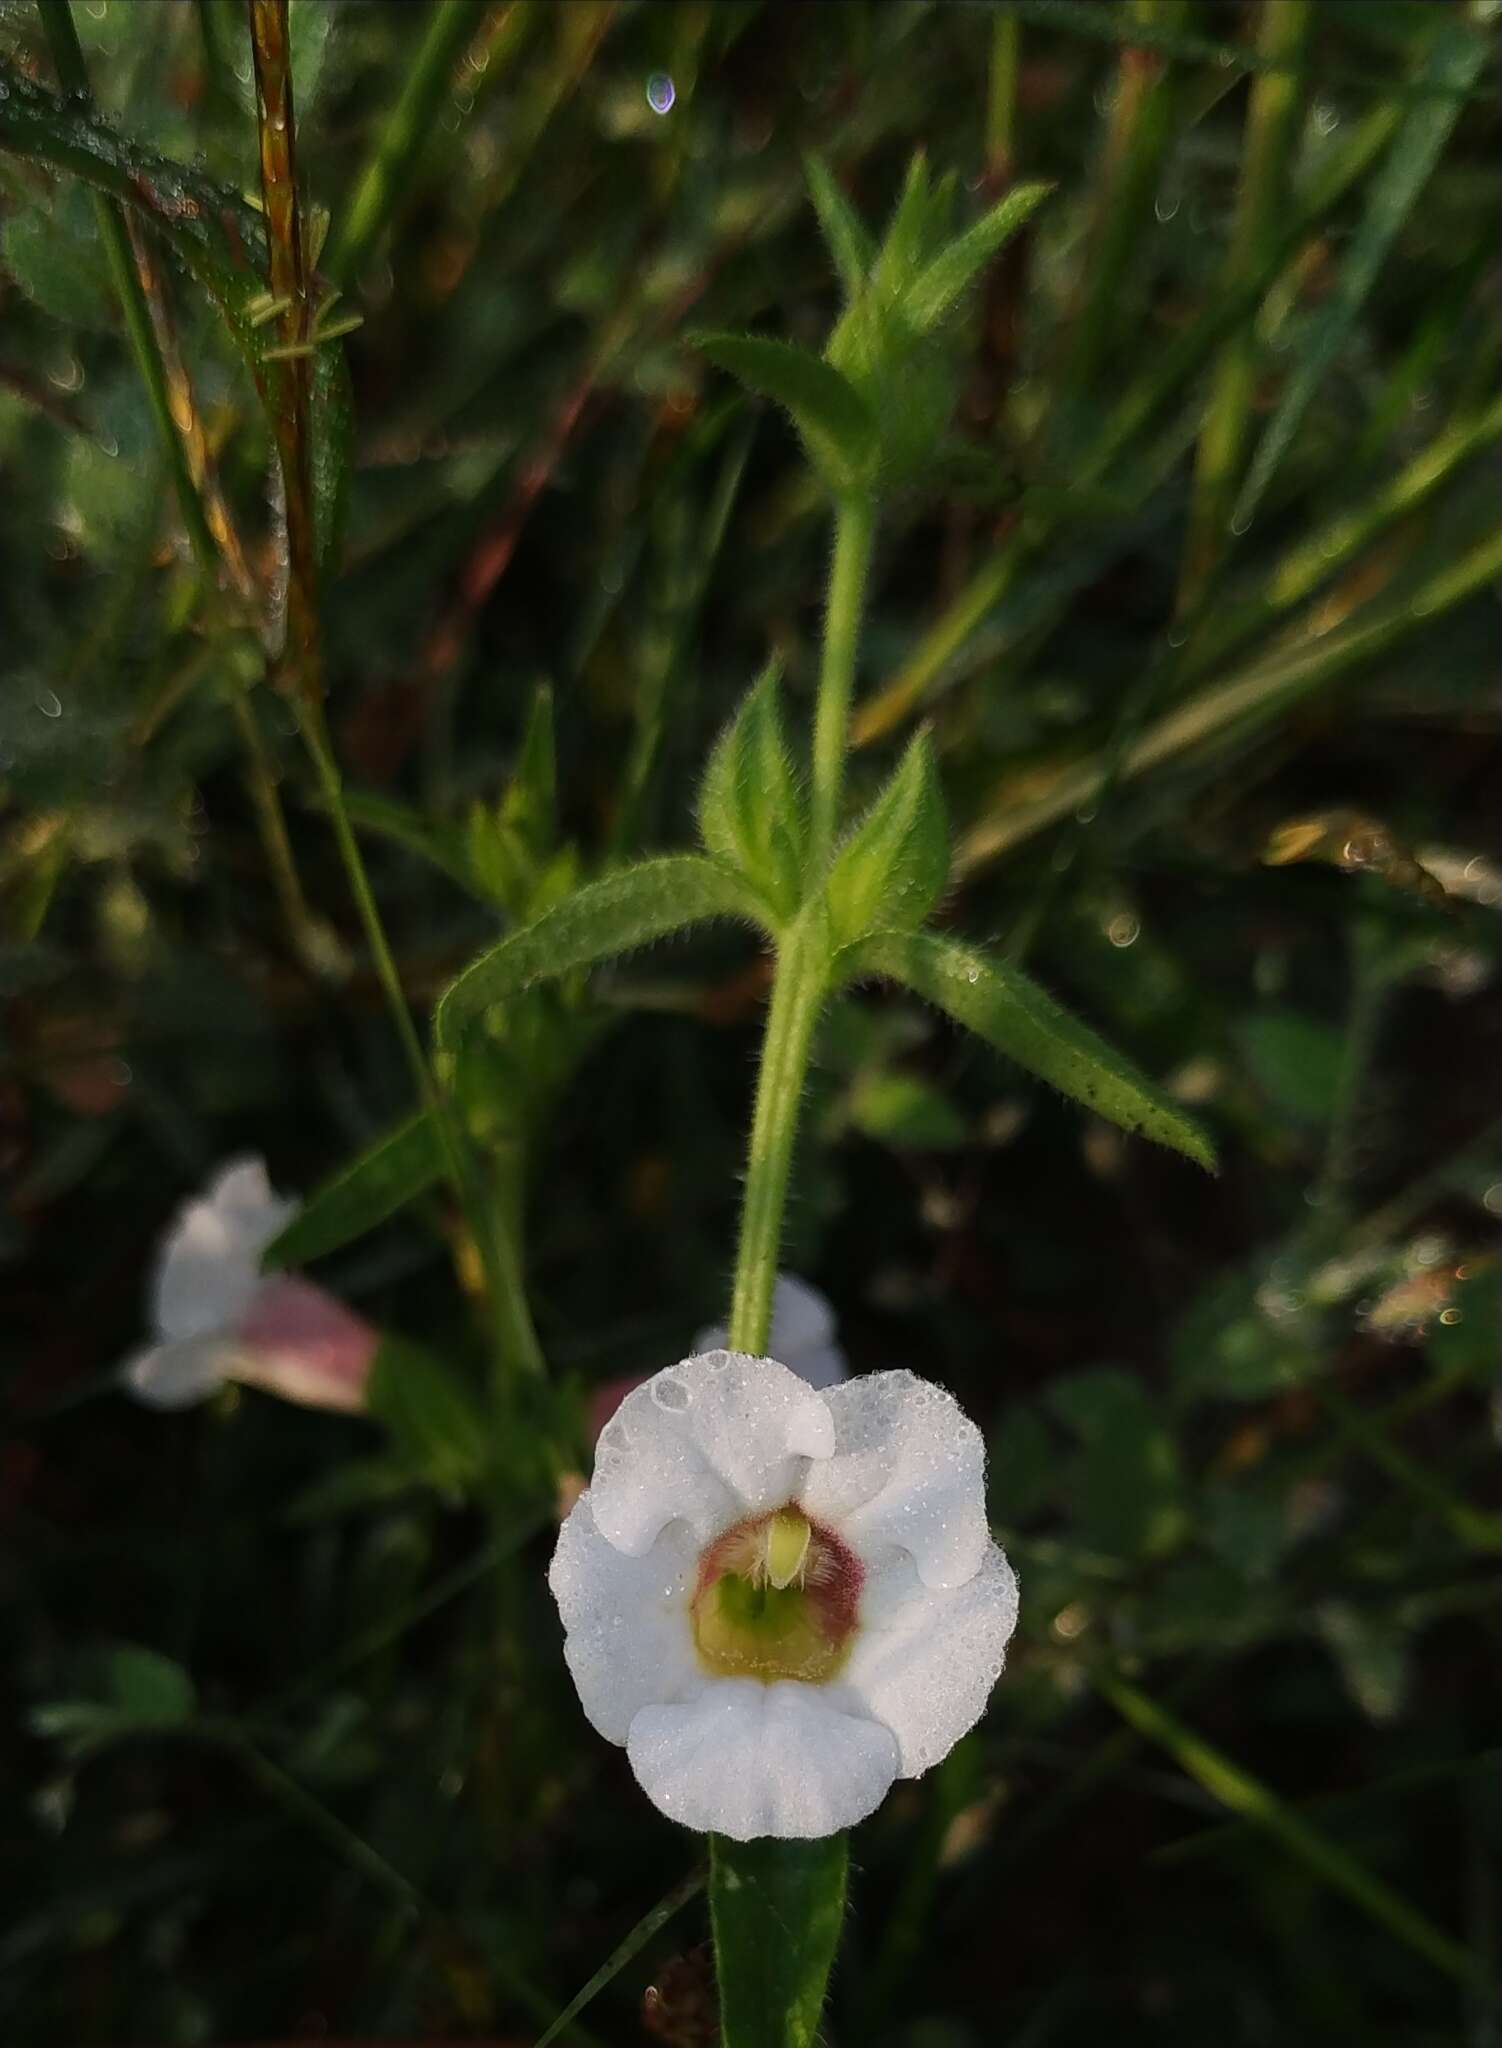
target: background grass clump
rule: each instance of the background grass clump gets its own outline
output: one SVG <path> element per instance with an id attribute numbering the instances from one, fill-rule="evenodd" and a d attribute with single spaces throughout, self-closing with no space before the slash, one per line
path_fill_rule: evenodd
<path id="1" fill-rule="evenodd" d="M 305 1244 L 320 1279 L 476 1387 L 496 1277 L 411 1124 L 414 1082 L 332 825 L 353 822 L 402 996 L 422 1017 L 475 953 L 621 861 L 689 842 L 702 763 L 769 656 L 800 729 L 812 715 L 827 507 L 785 421 L 742 397 L 691 337 L 747 329 L 818 349 L 840 300 L 809 186 L 827 174 L 869 222 L 886 220 L 918 150 L 967 220 L 1024 179 L 1053 189 L 968 299 L 953 424 L 905 457 L 874 556 L 848 782 L 862 803 L 928 720 L 959 850 L 942 917 L 1029 971 L 1153 1074 L 1216 1136 L 1219 1179 L 1078 1112 L 900 994 L 840 998 L 820 1030 L 785 1257 L 834 1301 L 853 1366 L 910 1366 L 952 1387 L 989 1434 L 993 1520 L 1024 1582 L 1022 1633 L 988 1719 L 855 1837 L 856 1899 L 825 2022 L 829 2041 L 909 2048 L 1081 2042 L 1489 2044 L 1497 2030 L 1502 1491 L 1497 1472 L 1502 1106 L 1498 121 L 1495 8 L 1436 0 L 1020 0 L 1006 5 L 292 0 L 291 57 L 315 350 L 288 357 L 265 269 L 250 36 L 239 5 L 96 0 L 72 10 L 91 107 L 58 63 L 56 7 L 0 4 L 0 1075 L 3 1604 L 0 2032 L 42 2048 L 340 2039 L 531 2041 L 646 1915 L 643 1939 L 564 2038 L 709 2043 L 714 1999 L 693 1842 L 657 1816 L 577 1712 L 543 1578 L 559 1482 L 585 1463 L 590 1394 L 666 1362 L 725 1310 L 765 964 L 733 925 L 525 994 L 470 1044 L 445 1081 L 518 1264 L 546 1371 L 476 1463 L 423 1413 L 388 1431 L 231 1392 L 185 1415 L 146 1413 L 116 1388 L 164 1221 L 222 1158 L 254 1150 L 298 1193 L 398 1132 L 401 1188 Z M 311 421 L 322 697 L 267 653 L 285 539 L 271 467 L 299 378 Z M 153 340 L 125 324 L 122 260 Z"/>

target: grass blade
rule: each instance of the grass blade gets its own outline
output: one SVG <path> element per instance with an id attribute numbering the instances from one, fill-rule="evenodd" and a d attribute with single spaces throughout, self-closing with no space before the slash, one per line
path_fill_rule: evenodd
<path id="1" fill-rule="evenodd" d="M 1330 299 L 1313 325 L 1302 355 L 1260 444 L 1230 521 L 1234 530 L 1243 530 L 1251 521 L 1280 464 L 1292 444 L 1312 400 L 1350 332 L 1396 240 L 1427 181 L 1463 105 L 1463 96 L 1476 79 L 1487 51 L 1486 38 L 1468 26 L 1452 21 L 1440 31 L 1420 75 L 1420 82 L 1446 88 L 1446 96 L 1423 99 L 1411 107 L 1372 186 L 1362 224 L 1345 259 Z"/>
<path id="2" fill-rule="evenodd" d="M 702 1867 L 695 1870 L 666 1894 L 633 1928 L 534 2044 L 534 2048 L 549 2048 L 594 1998 L 635 1956 L 677 1912 L 704 1888 L 709 1873 Z"/>
<path id="3" fill-rule="evenodd" d="M 1170 1753 L 1184 1771 L 1229 1810 L 1257 1825 L 1328 1885 L 1337 1890 L 1427 1962 L 1461 1983 L 1477 1987 L 1484 1981 L 1477 1959 L 1339 1846 L 1315 1829 L 1272 1791 L 1194 1733 L 1138 1689 L 1116 1676 L 1096 1669 L 1092 1681 L 1129 1724 Z"/>

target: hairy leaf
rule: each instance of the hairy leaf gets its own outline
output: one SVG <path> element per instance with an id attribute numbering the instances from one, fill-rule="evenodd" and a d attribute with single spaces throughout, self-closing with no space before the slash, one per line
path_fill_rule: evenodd
<path id="1" fill-rule="evenodd" d="M 724 2048 L 811 2048 L 817 2037 L 827 1981 L 842 1923 L 848 1862 L 847 1839 L 843 1834 L 812 1841 L 766 1838 L 740 1843 L 713 1836 L 710 1890 Z"/>
<path id="2" fill-rule="evenodd" d="M 789 343 L 758 336 L 715 333 L 694 337 L 699 350 L 753 391 L 782 405 L 794 421 L 811 459 L 829 486 L 838 492 L 860 488 L 869 476 L 877 444 L 877 424 L 865 400 L 839 371 L 823 359 Z"/>
<path id="3" fill-rule="evenodd" d="M 898 980 L 1030 1071 L 1117 1125 L 1180 1151 L 1212 1171 L 1215 1163 L 1212 1144 L 1198 1125 L 1106 1043 L 1021 974 L 960 943 L 926 933 L 882 932 L 846 948 L 837 958 L 834 972 L 844 982 L 872 975 Z"/>
<path id="4" fill-rule="evenodd" d="M 925 732 L 916 735 L 884 790 L 835 854 L 827 886 L 833 944 L 837 947 L 850 944 L 876 929 L 912 930 L 921 925 L 942 893 L 948 877 L 950 856 L 947 820 L 930 738 Z"/>
<path id="5" fill-rule="evenodd" d="M 438 1046 L 452 1049 L 466 1025 L 484 1009 L 533 984 L 631 950 L 697 922 L 719 917 L 734 917 L 766 925 L 767 905 L 741 877 L 701 855 L 676 855 L 646 861 L 584 887 L 529 927 L 508 937 L 475 960 L 443 994 L 434 1019 Z"/>

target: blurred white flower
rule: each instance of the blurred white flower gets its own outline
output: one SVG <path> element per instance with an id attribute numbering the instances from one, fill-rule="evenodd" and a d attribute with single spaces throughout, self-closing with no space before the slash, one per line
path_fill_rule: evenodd
<path id="1" fill-rule="evenodd" d="M 841 1384 L 849 1376 L 847 1360 L 838 1345 L 835 1312 L 826 1297 L 809 1283 L 791 1274 L 779 1274 L 775 1281 L 768 1352 L 816 1390 Z M 701 1330 L 694 1339 L 693 1351 L 700 1354 L 726 1347 L 729 1335 L 726 1326 L 714 1326 Z"/>
<path id="2" fill-rule="evenodd" d="M 260 1275 L 260 1256 L 297 1208 L 272 1192 L 263 1160 L 250 1157 L 222 1167 L 201 1195 L 181 1207 L 161 1245 L 151 1291 L 155 1344 L 133 1356 L 122 1369 L 125 1382 L 138 1399 L 158 1408 L 178 1408 L 204 1400 L 228 1380 L 252 1384 L 306 1405 L 353 1411 L 364 1407 L 366 1379 L 379 1341 L 377 1332 L 320 1287 L 292 1275 Z"/>
<path id="3" fill-rule="evenodd" d="M 819 1290 L 794 1275 L 779 1274 L 775 1281 L 768 1352 L 817 1390 L 841 1383 L 849 1376 L 846 1357 L 836 1341 L 837 1331 L 833 1307 Z M 645 1383 L 646 1375 L 624 1375 L 604 1383 L 593 1392 L 589 1406 L 591 1438 L 597 1439 L 628 1393 Z M 729 1331 L 722 1325 L 700 1329 L 693 1341 L 693 1352 L 700 1354 L 726 1347 Z"/>
<path id="4" fill-rule="evenodd" d="M 775 1360 L 719 1350 L 688 1358 L 632 1391 L 600 1437 L 593 1480 L 562 1527 L 549 1578 L 566 1630 L 565 1655 L 587 1717 L 605 1738 L 625 1746 L 638 1781 L 663 1813 L 689 1827 L 745 1840 L 768 1835 L 813 1839 L 853 1824 L 875 1809 L 896 1778 L 918 1776 L 940 1760 L 982 1714 L 1017 1619 L 1017 1583 L 985 1520 L 983 1438 L 947 1392 L 906 1372 L 872 1373 L 819 1392 Z"/>

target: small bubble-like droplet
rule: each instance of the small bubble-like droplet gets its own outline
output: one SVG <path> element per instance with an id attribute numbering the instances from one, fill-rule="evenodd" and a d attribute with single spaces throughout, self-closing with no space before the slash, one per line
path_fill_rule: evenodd
<path id="1" fill-rule="evenodd" d="M 649 77 L 646 84 L 647 103 L 654 113 L 663 116 L 670 112 L 676 100 L 676 88 L 670 75 L 662 71 L 655 71 Z"/>

